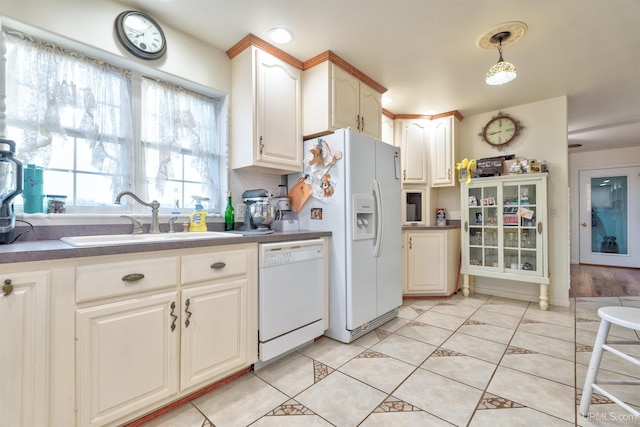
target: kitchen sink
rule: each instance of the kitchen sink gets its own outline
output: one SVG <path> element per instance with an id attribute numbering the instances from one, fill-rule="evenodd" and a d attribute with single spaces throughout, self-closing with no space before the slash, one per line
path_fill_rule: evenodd
<path id="1" fill-rule="evenodd" d="M 210 231 L 212 232 L 191 232 L 148 234 L 127 234 L 105 235 L 80 236 L 64 237 L 60 239 L 67 244 L 78 247 L 99 246 L 109 246 L 133 244 L 169 242 L 198 240 L 241 237 L 241 234 Z"/>

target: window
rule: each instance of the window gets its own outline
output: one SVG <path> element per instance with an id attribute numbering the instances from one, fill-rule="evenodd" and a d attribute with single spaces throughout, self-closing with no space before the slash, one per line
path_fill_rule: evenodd
<path id="1" fill-rule="evenodd" d="M 138 73 L 119 68 L 17 33 L 7 32 L 7 137 L 17 142 L 17 158 L 26 165 L 30 163 L 44 167 L 44 193 L 66 195 L 67 212 L 81 213 L 102 212 L 119 208 L 113 204 L 116 194 L 125 190 L 132 191 L 145 200 L 158 200 L 166 212 L 175 211 L 176 207 L 192 209 L 192 195 L 210 199 L 205 206 L 217 212 L 221 212 L 224 190 L 220 188 L 225 161 L 218 129 L 220 101 L 184 89 L 176 85 L 143 77 Z M 142 138 L 142 145 L 135 143 Z"/>
<path id="2" fill-rule="evenodd" d="M 206 97 L 169 84 L 149 79 L 142 78 L 142 139 L 146 169 L 145 181 L 147 193 L 151 199 L 161 201 L 161 206 L 176 209 L 194 207 L 193 196 L 208 199 L 207 208 L 221 213 L 222 207 L 220 203 L 222 196 L 220 189 L 219 164 L 223 163 L 221 158 L 218 138 L 218 102 Z"/>

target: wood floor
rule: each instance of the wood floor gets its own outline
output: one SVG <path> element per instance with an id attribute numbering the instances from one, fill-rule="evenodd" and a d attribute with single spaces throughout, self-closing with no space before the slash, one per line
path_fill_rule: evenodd
<path id="1" fill-rule="evenodd" d="M 570 272 L 571 274 L 571 280 L 570 297 L 606 297 L 629 296 L 640 296 L 640 269 L 599 266 L 584 264 L 572 264 Z"/>

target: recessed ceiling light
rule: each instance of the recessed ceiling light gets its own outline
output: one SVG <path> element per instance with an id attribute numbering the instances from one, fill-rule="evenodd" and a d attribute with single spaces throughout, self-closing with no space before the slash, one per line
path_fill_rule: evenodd
<path id="1" fill-rule="evenodd" d="M 271 40 L 276 43 L 280 44 L 284 44 L 290 42 L 294 37 L 293 33 L 289 30 L 283 27 L 277 27 L 269 30 L 268 34 Z"/>

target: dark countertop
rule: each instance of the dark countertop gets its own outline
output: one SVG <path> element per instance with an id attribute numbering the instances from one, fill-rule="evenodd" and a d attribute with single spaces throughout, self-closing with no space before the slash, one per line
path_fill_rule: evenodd
<path id="1" fill-rule="evenodd" d="M 97 256 L 167 250 L 184 249 L 247 243 L 267 243 L 318 238 L 331 236 L 331 232 L 299 231 L 280 232 L 276 231 L 270 234 L 223 238 L 183 241 L 132 244 L 115 246 L 75 247 L 58 240 L 48 240 L 17 242 L 12 244 L 0 245 L 0 264 L 50 260 Z"/>
<path id="2" fill-rule="evenodd" d="M 410 225 L 404 225 L 402 228 L 403 231 L 413 231 L 434 230 L 461 229 L 461 220 L 447 220 L 447 224 L 444 226 L 432 226 Z"/>

